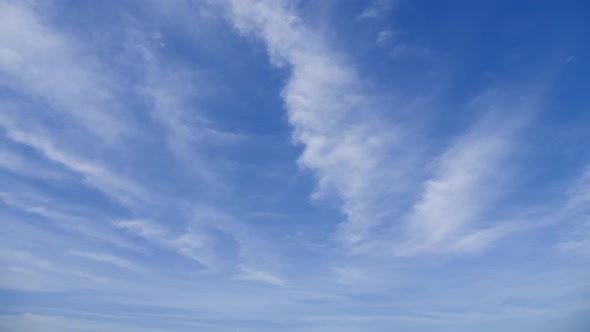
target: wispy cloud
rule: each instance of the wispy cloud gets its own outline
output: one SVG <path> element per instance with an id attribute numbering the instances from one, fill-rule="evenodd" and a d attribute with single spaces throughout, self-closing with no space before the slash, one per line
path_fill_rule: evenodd
<path id="1" fill-rule="evenodd" d="M 380 31 L 377 35 L 376 44 L 379 46 L 383 46 L 394 38 L 396 34 L 393 30 L 389 29 L 387 29 Z"/>
<path id="2" fill-rule="evenodd" d="M 247 6 L 237 1 L 229 1 L 228 15 L 237 30 L 246 35 L 257 37 L 263 41 L 273 64 L 280 66 L 288 63 L 292 75 L 281 93 L 296 142 L 304 147 L 298 162 L 302 168 L 311 170 L 317 177 L 317 187 L 312 198 L 335 198 L 347 220 L 339 226 L 339 237 L 348 248 L 357 253 L 369 250 L 383 252 L 383 246 L 393 247 L 396 255 L 481 253 L 495 241 L 513 232 L 513 226 L 490 214 L 501 199 L 510 173 L 508 158 L 517 147 L 519 134 L 528 117 L 539 104 L 541 90 L 531 87 L 523 90 L 523 95 L 516 97 L 510 92 L 501 97 L 496 90 L 480 95 L 468 107 L 480 107 L 479 114 L 488 114 L 464 134 L 458 134 L 456 140 L 438 157 L 423 158 L 419 152 L 420 133 L 413 133 L 411 127 L 402 129 L 391 120 L 380 119 L 380 112 L 375 109 L 379 95 L 365 87 L 352 65 L 344 60 L 344 56 L 321 41 L 323 37 L 304 24 L 292 7 L 285 3 L 260 1 Z M 390 38 L 390 31 L 385 30 L 382 37 Z M 419 178 L 427 178 L 422 184 L 417 185 Z"/>
<path id="3" fill-rule="evenodd" d="M 114 226 L 127 231 L 135 235 L 146 239 L 167 249 L 194 260 L 199 263 L 207 269 L 216 270 L 220 268 L 220 259 L 213 250 L 212 238 L 204 231 L 200 232 L 196 231 L 190 227 L 179 234 L 173 234 L 168 230 L 158 224 L 142 220 L 122 220 L 114 223 Z"/>
<path id="4" fill-rule="evenodd" d="M 0 19 L 3 23 L 0 27 L 0 41 L 4 47 L 0 55 L 0 67 L 4 74 L 1 82 L 10 89 L 29 98 L 39 98 L 49 105 L 51 112 L 62 112 L 76 121 L 87 131 L 103 142 L 113 142 L 129 131 L 130 118 L 123 119 L 125 114 L 113 99 L 116 82 L 106 75 L 107 70 L 96 63 L 91 56 L 78 47 L 75 41 L 67 39 L 44 22 L 38 13 L 43 10 L 41 4 L 30 2 L 7 2 L 0 3 Z"/>
<path id="5" fill-rule="evenodd" d="M 572 232 L 568 234 L 568 238 L 564 240 L 558 244 L 559 249 L 568 254 L 572 254 L 581 256 L 586 258 L 590 258 L 590 220 L 580 224 L 573 228 Z"/>
<path id="6" fill-rule="evenodd" d="M 369 4 L 356 18 L 357 21 L 371 20 L 383 17 L 389 13 L 395 1 L 389 0 L 372 0 Z"/>
<path id="7" fill-rule="evenodd" d="M 166 140 L 170 149 L 183 166 L 195 174 L 202 182 L 216 186 L 224 186 L 214 165 L 218 162 L 209 157 L 212 147 L 222 147 L 240 140 L 240 134 L 224 131 L 205 115 L 202 104 L 208 89 L 213 89 L 205 83 L 206 79 L 200 76 L 198 71 L 192 71 L 181 65 L 171 65 L 164 61 L 157 38 L 149 38 L 136 29 L 130 29 L 129 37 L 126 43 L 132 59 L 141 59 L 143 79 L 138 88 L 140 94 L 148 100 L 151 106 L 150 113 L 151 117 L 164 129 Z"/>
<path id="8" fill-rule="evenodd" d="M 490 120 L 485 117 L 483 122 L 469 133 L 455 142 L 435 163 L 435 173 L 426 183 L 420 199 L 414 206 L 410 218 L 410 248 L 406 248 L 409 252 L 432 251 L 442 252 L 447 250 L 465 252 L 478 251 L 486 247 L 488 243 L 503 234 L 504 226 L 484 230 L 476 230 L 480 222 L 486 219 L 483 215 L 489 211 L 507 174 L 507 159 L 515 145 L 515 132 L 519 127 L 518 120 L 501 120 L 499 124 L 493 124 L 498 120 Z"/>
<path id="9" fill-rule="evenodd" d="M 588 258 L 590 255 L 590 167 L 586 167 L 582 175 L 575 180 L 571 185 L 568 194 L 568 198 L 556 219 L 557 222 L 566 223 L 568 230 L 563 235 L 563 239 L 558 243 L 557 247 L 565 253 L 577 255 Z"/>
<path id="10" fill-rule="evenodd" d="M 35 179 L 42 179 L 48 181 L 60 181 L 68 179 L 70 176 L 64 172 L 61 171 L 56 168 L 46 164 L 39 160 L 25 156 L 3 144 L 0 151 L 0 168 L 18 175 Z"/>
<path id="11" fill-rule="evenodd" d="M 111 198 L 125 205 L 131 205 L 148 201 L 153 197 L 149 192 L 135 183 L 115 173 L 106 167 L 96 162 L 91 162 L 82 157 L 67 151 L 63 144 L 60 148 L 58 143 L 54 141 L 54 137 L 47 133 L 46 129 L 33 122 L 28 122 L 26 126 L 21 119 L 10 117 L 11 116 L 0 116 L 0 125 L 6 130 L 6 136 L 14 142 L 26 145 L 36 150 L 48 159 L 60 164 L 70 170 L 84 176 L 84 182 L 89 186 L 101 191 Z"/>
<path id="12" fill-rule="evenodd" d="M 0 316 L 0 327 L 16 332 L 22 332 L 34 330 L 41 330 L 49 332 L 78 331 L 87 331 L 91 332 L 96 331 L 118 331 L 122 330 L 134 332 L 146 331 L 151 332 L 163 332 L 163 329 L 148 327 L 138 327 L 128 323 L 120 322 L 113 323 L 102 321 L 96 317 L 91 319 L 75 318 L 67 318 L 63 316 L 55 315 L 48 315 L 28 313 L 16 315 L 4 315 Z"/>
<path id="13" fill-rule="evenodd" d="M 69 251 L 67 254 L 80 257 L 95 261 L 109 264 L 138 273 L 145 273 L 144 269 L 131 262 L 121 258 L 109 254 L 92 252 L 78 251 Z"/>
<path id="14" fill-rule="evenodd" d="M 113 234 L 101 221 L 107 219 L 108 217 L 95 212 L 87 207 L 86 208 L 69 206 L 65 203 L 48 197 L 25 186 L 20 186 L 12 191 L 0 192 L 0 200 L 8 206 L 21 210 L 25 212 L 45 218 L 53 223 L 57 227 L 73 233 L 88 237 L 93 240 L 99 240 L 123 248 L 139 252 L 145 252 L 145 249 L 128 241 L 117 234 Z"/>
<path id="15" fill-rule="evenodd" d="M 279 277 L 273 274 L 261 270 L 255 269 L 248 267 L 243 266 L 239 268 L 239 273 L 233 278 L 237 280 L 241 280 L 259 282 L 270 284 L 276 286 L 284 286 L 285 284 L 283 280 Z"/>
<path id="16" fill-rule="evenodd" d="M 569 198 L 565 208 L 569 213 L 580 213 L 586 211 L 590 205 L 590 166 L 587 166 L 584 171 L 582 175 L 577 178 L 572 184 L 568 194 Z"/>
<path id="17" fill-rule="evenodd" d="M 282 93 L 289 119 L 294 131 L 293 137 L 296 142 L 303 145 L 304 150 L 298 161 L 299 165 L 314 172 L 317 176 L 318 186 L 313 198 L 329 197 L 334 194 L 343 201 L 342 211 L 348 218 L 342 229 L 342 240 L 352 247 L 364 240 L 371 228 L 382 223 L 388 212 L 388 202 L 394 193 L 398 192 L 409 175 L 401 172 L 409 159 L 399 156 L 401 131 L 390 123 L 386 126 L 368 111 L 373 107 L 371 97 L 366 92 L 355 73 L 337 53 L 325 47 L 318 35 L 310 32 L 300 21 L 296 14 L 284 3 L 263 1 L 248 5 L 238 1 L 230 2 L 229 14 L 235 27 L 243 33 L 255 35 L 264 41 L 273 62 L 278 65 L 288 63 L 292 69 L 291 77 Z M 393 163 L 400 167 L 392 168 Z"/>
<path id="18" fill-rule="evenodd" d="M 12 263 L 25 264 L 36 268 L 40 268 L 46 270 L 53 270 L 53 264 L 45 259 L 39 258 L 27 252 L 19 250 L 0 250 L 0 258 L 5 261 L 11 261 Z"/>

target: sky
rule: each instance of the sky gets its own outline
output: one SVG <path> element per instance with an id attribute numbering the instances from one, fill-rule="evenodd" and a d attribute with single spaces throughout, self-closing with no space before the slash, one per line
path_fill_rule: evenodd
<path id="1" fill-rule="evenodd" d="M 590 7 L 588 1 L 428 0 L 317 1 L 247 0 L 159 1 L 1 0 L 0 5 L 0 331 L 13 332 L 355 331 L 458 332 L 586 332 L 590 327 Z"/>

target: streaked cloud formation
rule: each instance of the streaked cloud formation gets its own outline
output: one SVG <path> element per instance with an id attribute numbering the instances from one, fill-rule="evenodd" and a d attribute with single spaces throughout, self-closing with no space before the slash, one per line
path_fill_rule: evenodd
<path id="1" fill-rule="evenodd" d="M 0 1 L 0 177 L 2 330 L 11 331 L 392 331 L 498 331 L 586 331 L 589 311 L 590 167 L 588 100 L 585 93 L 588 51 L 580 42 L 588 25 L 582 3 L 540 9 L 524 2 L 518 11 L 485 4 L 487 21 L 480 10 L 469 5 L 451 4 L 453 11 L 442 13 L 434 3 L 386 2 L 316 4 L 311 1 L 224 1 L 132 2 L 68 2 Z M 549 23 L 546 11 L 558 15 Z"/>

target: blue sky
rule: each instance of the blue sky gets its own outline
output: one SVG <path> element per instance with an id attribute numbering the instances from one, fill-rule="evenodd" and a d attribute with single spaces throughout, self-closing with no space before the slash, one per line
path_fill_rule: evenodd
<path id="1" fill-rule="evenodd" d="M 590 326 L 590 75 L 590 6 L 584 1 L 138 1 L 0 1 L 0 330 L 9 332 L 174 331 L 536 331 L 586 332 Z"/>

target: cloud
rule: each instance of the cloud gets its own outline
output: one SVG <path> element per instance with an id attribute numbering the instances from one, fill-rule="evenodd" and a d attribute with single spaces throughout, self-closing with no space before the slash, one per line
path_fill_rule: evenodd
<path id="1" fill-rule="evenodd" d="M 173 234 L 162 226 L 156 223 L 143 220 L 123 220 L 114 223 L 115 227 L 125 230 L 130 233 L 143 238 L 162 247 L 193 260 L 199 263 L 206 268 L 213 271 L 218 270 L 221 266 L 220 258 L 214 251 L 212 239 L 205 231 L 199 231 L 189 227 L 180 234 Z"/>
<path id="2" fill-rule="evenodd" d="M 2 83 L 8 88 L 29 98 L 43 100 L 51 108 L 51 112 L 58 112 L 72 119 L 101 141 L 107 143 L 116 141 L 129 132 L 129 119 L 124 117 L 124 113 L 114 100 L 114 90 L 117 86 L 116 82 L 104 74 L 109 71 L 101 68 L 91 56 L 81 51 L 74 40 L 67 39 L 45 23 L 38 13 L 42 9 L 37 3 L 3 1 L 0 5 L 0 19 L 3 23 L 0 27 L 0 42 L 3 46 L 0 56 L 0 68 L 3 72 Z"/>
<path id="3" fill-rule="evenodd" d="M 564 240 L 558 244 L 558 247 L 562 252 L 579 256 L 586 258 L 590 258 L 590 221 L 588 221 L 575 228 L 575 232 L 570 233 L 568 239 Z"/>
<path id="4" fill-rule="evenodd" d="M 96 56 L 101 52 L 94 52 L 72 34 L 56 28 L 42 13 L 46 5 L 34 2 L 1 2 L 1 15 L 4 23 L 0 29 L 0 39 L 5 46 L 0 54 L 0 68 L 3 72 L 2 81 L 10 93 L 2 100 L 3 113 L 0 117 L 0 124 L 5 130 L 4 135 L 18 145 L 25 145 L 37 151 L 47 167 L 39 167 L 38 176 L 49 173 L 42 168 L 52 169 L 55 165 L 63 166 L 73 180 L 80 174 L 83 178 L 83 182 L 90 188 L 100 191 L 116 202 L 128 208 L 135 208 L 146 202 L 151 202 L 155 195 L 113 167 L 116 157 L 120 151 L 130 146 L 130 137 L 136 135 L 134 111 L 122 97 L 125 86 L 118 80 L 111 67 Z M 15 163 L 22 162 L 23 158 L 11 158 L 11 163 L 4 162 L 5 167 L 15 168 Z M 31 176 L 31 172 L 24 166 L 19 172 Z"/>
<path id="5" fill-rule="evenodd" d="M 0 146 L 0 168 L 18 175 L 35 179 L 42 179 L 48 181 L 62 181 L 70 178 L 67 174 L 36 159 L 25 156 L 4 144 Z"/>
<path id="6" fill-rule="evenodd" d="M 67 231 L 83 236 L 85 236 L 93 240 L 98 240 L 130 250 L 145 253 L 145 249 L 137 245 L 131 243 L 117 234 L 113 234 L 108 227 L 97 221 L 105 219 L 108 217 L 97 213 L 91 209 L 78 206 L 69 206 L 65 203 L 58 200 L 53 199 L 30 188 L 25 186 L 13 187 L 11 191 L 0 192 L 0 200 L 6 205 L 34 215 L 40 216 L 53 222 L 55 226 Z"/>
<path id="7" fill-rule="evenodd" d="M 376 45 L 380 46 L 384 46 L 387 43 L 391 41 L 391 40 L 396 34 L 395 32 L 389 29 L 387 29 L 380 31 L 377 36 Z"/>
<path id="8" fill-rule="evenodd" d="M 409 252 L 432 251 L 440 252 L 446 250 L 468 252 L 477 251 L 502 234 L 502 228 L 475 231 L 473 230 L 488 212 L 507 173 L 507 159 L 515 146 L 515 132 L 518 128 L 517 121 L 510 119 L 504 119 L 499 123 L 484 117 L 481 124 L 459 139 L 435 162 L 435 175 L 426 181 L 421 198 L 414 206 L 410 218 L 410 224 L 409 247 L 416 246 L 412 248 L 406 248 Z"/>
<path id="9" fill-rule="evenodd" d="M 201 105 L 206 100 L 207 90 L 214 89 L 206 83 L 207 79 L 199 76 L 200 72 L 179 64 L 170 64 L 155 44 L 160 42 L 146 37 L 138 28 L 130 30 L 130 36 L 126 42 L 129 52 L 130 61 L 141 60 L 141 71 L 143 79 L 138 88 L 138 92 L 150 105 L 150 116 L 163 128 L 166 141 L 171 151 L 184 167 L 194 173 L 202 182 L 211 186 L 224 187 L 219 173 L 220 169 L 218 161 L 209 156 L 212 150 L 235 143 L 242 138 L 239 134 L 224 131 L 213 121 L 206 117 Z"/>
<path id="10" fill-rule="evenodd" d="M 53 135 L 48 132 L 46 128 L 33 121 L 23 121 L 17 117 L 9 116 L 7 113 L 0 116 L 0 125 L 6 130 L 6 136 L 14 142 L 26 145 L 36 150 L 48 159 L 64 166 L 68 169 L 84 176 L 84 182 L 90 187 L 97 189 L 116 201 L 126 206 L 131 206 L 151 200 L 154 196 L 148 191 L 132 181 L 119 175 L 97 162 L 90 162 L 84 158 L 67 151 L 66 147 L 58 145 Z M 20 111 L 20 106 L 13 107 Z"/>
<path id="11" fill-rule="evenodd" d="M 273 245 L 256 226 L 247 224 L 222 211 L 218 210 L 211 205 L 200 204 L 184 211 L 186 226 L 172 228 L 167 227 L 161 223 L 145 220 L 123 220 L 115 222 L 114 226 L 197 262 L 203 266 L 207 272 L 217 272 L 230 267 L 234 264 L 251 264 L 272 267 L 278 263 L 280 255 L 280 249 Z"/>
<path id="12" fill-rule="evenodd" d="M 0 250 L 0 257 L 4 262 L 9 261 L 13 263 L 23 264 L 37 268 L 50 271 L 54 269 L 53 264 L 46 260 L 35 256 L 27 252 L 20 250 Z"/>
<path id="13" fill-rule="evenodd" d="M 388 14 L 391 9 L 393 5 L 393 2 L 389 0 L 372 0 L 369 4 L 356 18 L 357 21 L 372 20 L 383 17 Z"/>
<path id="14" fill-rule="evenodd" d="M 278 66 L 289 65 L 291 75 L 281 94 L 293 132 L 293 140 L 304 147 L 298 162 L 299 166 L 314 172 L 318 185 L 312 197 L 318 199 L 335 197 L 346 220 L 339 227 L 339 238 L 351 252 L 383 252 L 383 246 L 393 242 L 395 255 L 413 255 L 431 253 L 480 253 L 493 242 L 514 231 L 511 227 L 487 215 L 501 195 L 508 172 L 508 158 L 516 147 L 517 137 L 527 117 L 537 106 L 538 90 L 529 90 L 525 96 L 512 97 L 511 92 L 501 96 L 495 90 L 477 97 L 470 107 L 480 107 L 482 116 L 479 123 L 462 135 L 439 157 L 434 158 L 432 174 L 419 164 L 429 162 L 419 155 L 420 139 L 411 142 L 409 138 L 420 137 L 410 129 L 395 124 L 395 115 L 385 121 L 375 107 L 380 96 L 365 87 L 352 66 L 344 60 L 344 56 L 322 42 L 322 37 L 300 19 L 293 8 L 286 3 L 261 1 L 247 6 L 238 1 L 229 1 L 228 16 L 235 28 L 243 34 L 261 39 L 265 44 L 272 63 Z M 421 187 L 412 182 L 420 178 L 428 178 Z M 382 38 L 390 38 L 390 30 L 384 30 Z M 416 194 L 417 201 L 408 205 Z M 517 110 L 509 114 L 507 109 Z"/>
<path id="15" fill-rule="evenodd" d="M 567 225 L 567 229 L 564 233 L 562 240 L 556 246 L 564 253 L 576 255 L 590 259 L 590 166 L 587 166 L 582 175 L 577 178 L 570 186 L 567 200 L 555 218 L 557 222 Z"/>
<path id="16" fill-rule="evenodd" d="M 113 332 L 123 330 L 133 332 L 163 332 L 168 330 L 145 326 L 139 327 L 133 324 L 122 322 L 112 322 L 111 320 L 105 321 L 98 316 L 92 317 L 69 317 L 62 315 L 53 315 L 30 313 L 24 313 L 20 314 L 6 314 L 0 315 L 0 328 L 7 331 L 20 332 L 33 331 L 56 332 L 69 332 L 82 331 L 95 332 L 104 331 Z"/>
<path id="17" fill-rule="evenodd" d="M 32 291 L 55 291 L 65 289 L 69 287 L 63 283 L 63 275 L 59 278 L 62 266 L 59 261 L 55 260 L 46 253 L 38 253 L 30 249 L 22 249 L 12 243 L 8 239 L 3 239 L 5 249 L 0 249 L 0 287 L 4 289 Z M 11 229 L 3 225 L 3 231 L 9 232 Z M 18 233 L 16 235 L 23 235 Z"/>
<path id="18" fill-rule="evenodd" d="M 138 273 L 145 273 L 145 269 L 141 268 L 135 264 L 126 260 L 109 254 L 101 253 L 90 252 L 80 251 L 69 251 L 67 254 L 80 257 L 95 261 L 109 264 Z"/>
<path id="19" fill-rule="evenodd" d="M 233 278 L 237 280 L 241 280 L 259 282 L 265 283 L 276 286 L 285 286 L 284 281 L 279 277 L 273 274 L 261 270 L 255 269 L 248 267 L 243 266 L 239 268 L 239 273 Z"/>
<path id="20" fill-rule="evenodd" d="M 382 223 L 388 213 L 389 202 L 395 193 L 400 193 L 410 175 L 402 172 L 409 160 L 402 150 L 401 136 L 404 132 L 391 123 L 386 125 L 369 111 L 374 107 L 372 97 L 368 95 L 353 69 L 348 66 L 340 54 L 327 48 L 319 36 L 304 26 L 290 7 L 281 2 L 258 2 L 248 5 L 239 1 L 231 1 L 227 12 L 237 30 L 247 35 L 253 34 L 264 41 L 273 64 L 279 66 L 287 62 L 292 70 L 290 78 L 282 93 L 289 121 L 293 129 L 293 140 L 305 148 L 297 162 L 302 168 L 311 170 L 317 177 L 318 185 L 313 197 L 317 199 L 334 195 L 343 201 L 341 209 L 348 221 L 342 227 L 341 238 L 347 245 L 354 247 L 368 236 L 371 228 Z"/>
<path id="21" fill-rule="evenodd" d="M 70 187 L 80 178 L 87 188 L 100 191 L 126 210 L 124 214 L 139 216 L 134 220 L 116 223 L 114 230 L 99 231 L 85 220 L 88 216 L 77 218 L 56 208 L 49 209 L 47 204 L 17 204 L 19 209 L 53 220 L 67 220 L 68 229 L 131 249 L 140 247 L 121 240 L 116 232 L 122 229 L 143 238 L 160 247 L 197 261 L 212 272 L 229 263 L 224 261 L 223 244 L 238 245 L 239 255 L 235 259 L 270 261 L 264 257 L 273 255 L 253 254 L 265 241 L 232 217 L 196 216 L 203 220 L 193 224 L 193 205 L 208 206 L 215 187 L 210 185 L 225 185 L 218 176 L 221 171 L 220 161 L 209 157 L 211 150 L 239 139 L 238 135 L 218 130 L 213 122 L 204 117 L 198 106 L 199 93 L 194 69 L 176 65 L 169 65 L 165 56 L 157 52 L 138 27 L 128 28 L 130 37 L 125 42 L 135 61 L 138 55 L 142 61 L 132 64 L 126 63 L 128 54 L 122 54 L 119 65 L 128 66 L 131 71 L 139 69 L 140 78 L 136 89 L 123 88 L 138 92 L 137 97 L 145 101 L 151 111 L 149 119 L 164 127 L 163 135 L 170 149 L 184 167 L 198 174 L 199 181 L 189 178 L 193 188 L 207 184 L 207 197 L 177 197 L 154 189 L 153 184 L 128 173 L 128 169 L 144 168 L 145 164 L 130 164 L 129 152 L 139 153 L 137 159 L 141 159 L 142 133 L 133 131 L 132 121 L 120 115 L 135 112 L 118 108 L 126 102 L 113 92 L 117 87 L 111 80 L 99 59 L 93 57 L 74 39 L 46 24 L 35 6 L 15 5 L 11 10 L 22 17 L 19 28 L 32 30 L 36 37 L 55 41 L 47 48 L 29 50 L 15 41 L 14 52 L 47 54 L 48 59 L 70 59 L 68 63 L 47 64 L 34 62 L 36 58 L 26 59 L 26 68 L 16 67 L 6 68 L 15 75 L 8 77 L 16 89 L 33 101 L 43 98 L 48 99 L 49 109 L 44 103 L 26 102 L 17 98 L 1 102 L 6 110 L 0 117 L 0 123 L 6 138 L 19 145 L 31 148 L 40 155 L 42 164 L 52 164 L 72 175 Z M 58 89 L 37 89 L 35 80 L 40 81 L 55 74 L 51 71 L 62 66 L 69 66 L 62 71 L 83 83 L 75 88 L 93 90 L 106 96 L 98 101 L 78 99 L 77 90 L 64 92 Z M 88 112 L 75 113 L 75 123 L 65 121 L 44 121 L 43 111 L 71 116 L 74 109 L 84 109 Z M 176 210 L 178 216 L 169 229 L 161 225 L 165 209 Z M 118 145 L 102 145 L 103 141 L 93 138 L 100 133 L 118 141 Z M 15 169 L 23 158 L 16 157 L 4 162 L 6 168 Z M 188 182 L 182 175 L 158 173 L 168 180 Z M 101 127 L 111 128 L 111 120 L 124 127 L 123 131 L 103 131 Z M 94 105 L 104 119 L 85 119 L 83 115 L 92 114 Z M 26 71 L 29 65 L 39 69 L 30 69 L 45 76 L 29 78 Z M 122 218 L 105 213 L 102 217 L 109 220 Z M 83 91 L 79 94 L 93 98 L 90 91 Z M 68 128 L 68 132 L 57 134 L 62 126 Z M 70 60 L 78 52 L 85 55 Z M 23 175 L 26 167 L 18 170 Z M 178 227 L 184 231 L 173 232 Z M 149 164 L 151 160 L 140 160 Z M 91 122 L 92 132 L 87 121 Z"/>
<path id="22" fill-rule="evenodd" d="M 573 214 L 577 213 L 581 213 L 587 210 L 590 205 L 590 166 L 587 166 L 582 175 L 573 182 L 570 189 L 568 194 L 569 198 L 565 208 L 568 213 Z"/>
<path id="23" fill-rule="evenodd" d="M 346 285 L 354 285 L 360 283 L 365 283 L 369 273 L 370 273 L 366 267 L 360 267 L 348 265 L 345 266 L 333 267 L 333 271 L 335 274 L 335 280 L 339 283 Z"/>

